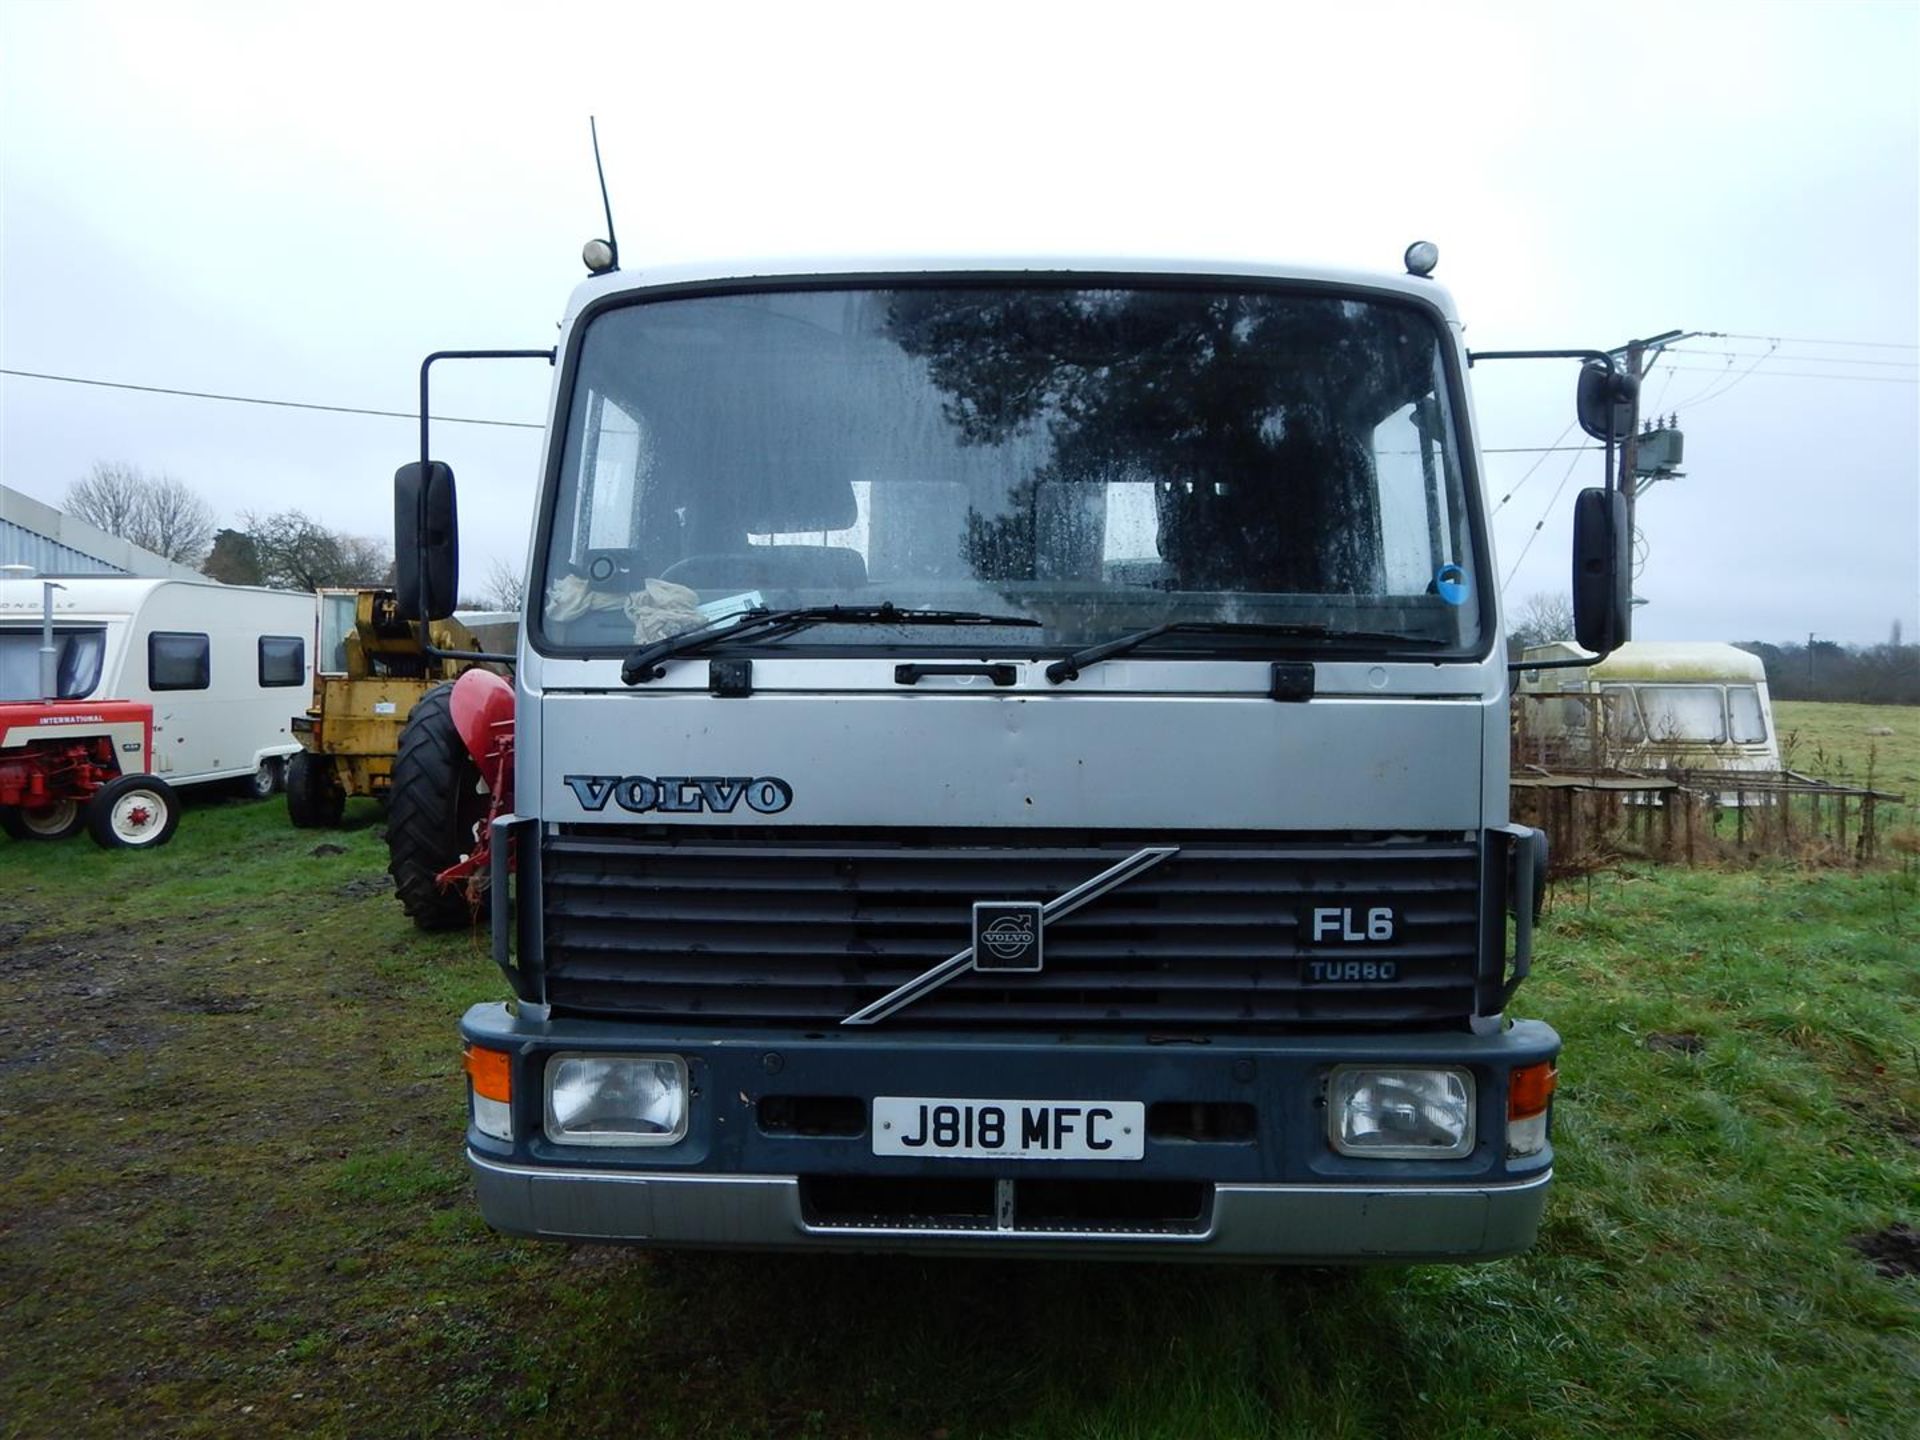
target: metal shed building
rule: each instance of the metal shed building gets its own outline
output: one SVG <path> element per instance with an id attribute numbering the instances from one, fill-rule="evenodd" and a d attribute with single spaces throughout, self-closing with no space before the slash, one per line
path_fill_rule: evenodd
<path id="1" fill-rule="evenodd" d="M 166 559 L 9 487 L 0 486 L 0 565 L 25 565 L 44 575 L 119 575 L 143 577 L 205 579 L 195 569 Z"/>

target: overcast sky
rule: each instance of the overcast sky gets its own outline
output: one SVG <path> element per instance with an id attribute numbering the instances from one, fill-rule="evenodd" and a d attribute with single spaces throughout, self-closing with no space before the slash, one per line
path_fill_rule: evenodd
<path id="1" fill-rule="evenodd" d="M 1433 239 L 1475 347 L 1601 347 L 1676 328 L 1736 336 L 1689 341 L 1650 377 L 1648 408 L 1679 413 L 1688 473 L 1644 499 L 1641 638 L 1884 640 L 1894 619 L 1920 636 L 1920 3 L 1773 4 L 1158 6 L 638 6 L 212 5 L 0 0 L 0 366 L 142 385 L 411 412 L 419 359 L 432 348 L 548 346 L 586 239 L 603 231 L 585 117 L 598 114 L 624 266 L 753 255 L 1094 253 L 1300 260 L 1393 270 L 1409 240 Z M 222 513 L 300 507 L 341 529 L 390 538 L 392 473 L 417 443 L 409 421 L 229 404 L 0 376 L 0 469 L 6 484 L 53 503 L 98 459 L 185 479 Z M 1509 604 L 1565 585 L 1572 489 L 1600 481 L 1594 454 L 1489 454 L 1497 549 Z M 537 431 L 444 424 L 434 447 L 459 472 L 468 591 L 495 560 L 522 565 L 537 465 Z M 1574 371 L 1540 364 L 1475 371 L 1481 440 L 1488 449 L 1569 443 Z M 437 411 L 537 422 L 549 373 L 525 363 L 436 374 Z"/>

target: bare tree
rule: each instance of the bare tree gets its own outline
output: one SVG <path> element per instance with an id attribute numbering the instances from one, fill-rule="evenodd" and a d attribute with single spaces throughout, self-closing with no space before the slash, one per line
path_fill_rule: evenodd
<path id="1" fill-rule="evenodd" d="M 110 533 L 179 563 L 197 565 L 208 555 L 215 533 L 215 515 L 210 505 L 184 483 L 165 475 L 150 479 L 134 466 L 116 462 L 97 462 L 86 477 L 70 486 L 63 507 L 70 513 Z"/>
<path id="2" fill-rule="evenodd" d="M 297 509 L 267 515 L 243 514 L 247 537 L 251 539 L 263 582 L 276 587 L 308 591 L 336 587 L 370 587 L 391 584 L 392 560 L 385 546 L 376 540 L 335 532 Z"/>
<path id="3" fill-rule="evenodd" d="M 526 588 L 524 575 L 495 557 L 488 566 L 484 596 L 490 608 L 505 611 L 519 611 L 524 603 Z"/>
<path id="4" fill-rule="evenodd" d="M 1536 592 L 1528 598 L 1510 620 L 1508 629 L 1510 651 L 1516 657 L 1527 647 L 1571 639 L 1574 632 L 1574 618 L 1571 600 L 1566 595 L 1552 592 Z"/>
<path id="5" fill-rule="evenodd" d="M 131 539 L 131 531 L 137 522 L 147 481 L 136 468 L 120 463 L 96 462 L 85 478 L 70 484 L 65 498 L 64 510 L 110 534 Z"/>
<path id="6" fill-rule="evenodd" d="M 214 512 L 207 502 L 179 480 L 164 476 L 148 483 L 141 507 L 139 535 L 131 538 L 144 547 L 179 563 L 197 565 L 208 555 L 216 529 Z"/>
<path id="7" fill-rule="evenodd" d="M 339 542 L 344 579 L 336 583 L 365 587 L 391 586 L 394 582 L 394 563 L 389 547 L 378 539 L 341 533 L 336 537 Z"/>

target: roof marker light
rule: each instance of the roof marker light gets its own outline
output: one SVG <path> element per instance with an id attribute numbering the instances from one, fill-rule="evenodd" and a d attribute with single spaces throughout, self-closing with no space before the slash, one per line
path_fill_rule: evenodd
<path id="1" fill-rule="evenodd" d="M 612 246 L 606 241 L 598 238 L 587 241 L 582 250 L 582 260 L 588 270 L 595 275 L 603 274 L 613 269 L 615 265 L 615 256 Z"/>
<path id="2" fill-rule="evenodd" d="M 1405 252 L 1404 259 L 1405 268 L 1409 274 L 1424 278 L 1431 275 L 1437 264 L 1439 251 L 1433 242 L 1419 241 L 1410 245 Z"/>

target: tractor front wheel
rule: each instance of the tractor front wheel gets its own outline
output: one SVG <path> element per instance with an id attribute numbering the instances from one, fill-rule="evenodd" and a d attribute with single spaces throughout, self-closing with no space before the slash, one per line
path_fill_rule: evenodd
<path id="1" fill-rule="evenodd" d="M 285 791 L 290 821 L 297 828 L 330 828 L 342 823 L 346 797 L 329 761 L 303 749 L 289 759 L 285 777 Z"/>
<path id="2" fill-rule="evenodd" d="M 16 840 L 57 840 L 71 836 L 81 829 L 87 820 L 81 803 L 71 798 L 61 798 L 39 807 L 0 806 L 0 829 Z"/>
<path id="3" fill-rule="evenodd" d="M 99 790 L 86 805 L 86 823 L 94 841 L 103 848 L 151 848 L 166 844 L 172 838 L 179 821 L 179 804 L 174 792 L 166 782 L 152 775 L 139 774 L 122 776 Z"/>
<path id="4" fill-rule="evenodd" d="M 452 682 L 430 689 L 413 707 L 401 734 L 392 773 L 387 830 L 391 872 L 400 904 L 420 930 L 444 930 L 472 925 L 476 912 L 466 884 L 442 888 L 435 877 L 471 853 L 479 842 L 475 832 L 488 813 L 489 801 L 478 767 L 456 730 L 451 711 Z"/>

